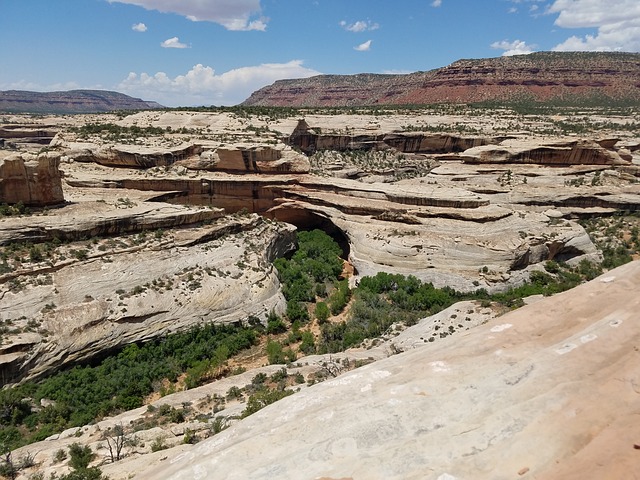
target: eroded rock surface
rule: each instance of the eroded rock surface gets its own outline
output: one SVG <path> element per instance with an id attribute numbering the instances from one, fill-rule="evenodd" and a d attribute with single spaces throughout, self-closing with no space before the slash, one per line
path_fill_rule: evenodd
<path id="1" fill-rule="evenodd" d="M 637 468 L 637 433 L 629 419 L 638 415 L 637 343 L 640 329 L 635 317 L 638 306 L 635 291 L 640 278 L 640 263 L 634 262 L 575 289 L 522 308 L 455 337 L 382 360 L 307 389 L 266 408 L 212 438 L 198 444 L 166 453 L 167 460 L 146 467 L 134 477 L 138 479 L 180 479 L 219 476 L 230 479 L 299 479 L 302 473 L 309 478 L 461 479 L 544 478 L 623 478 Z"/>
<path id="2" fill-rule="evenodd" d="M 251 316 L 263 318 L 272 310 L 280 313 L 285 305 L 271 261 L 293 247 L 293 227 L 267 221 L 254 215 L 223 218 L 219 210 L 134 201 L 128 198 L 110 204 L 103 202 L 85 202 L 82 209 L 73 205 L 61 209 L 53 216 L 1 220 L 3 242 L 64 240 L 93 237 L 95 241 L 58 245 L 51 254 L 40 250 L 39 259 L 28 258 L 10 271 L 0 275 L 1 320 L 16 330 L 32 331 L 30 335 L 8 336 L 0 346 L 0 383 L 5 384 L 46 374 L 59 367 L 86 360 L 99 353 L 180 330 L 205 322 L 227 323 L 244 321 Z"/>
<path id="3" fill-rule="evenodd" d="M 0 343 L 0 382 L 8 383 L 43 375 L 132 342 L 143 341 L 205 322 L 236 322 L 284 310 L 284 299 L 270 261 L 292 249 L 294 228 L 322 228 L 338 240 L 355 271 L 350 281 L 382 271 L 411 275 L 460 290 L 502 290 L 521 283 L 551 259 L 575 265 L 584 260 L 599 263 L 601 256 L 577 218 L 640 209 L 638 139 L 627 131 L 568 137 L 499 132 L 474 116 L 463 119 L 474 133 L 438 133 L 433 114 L 309 116 L 316 140 L 328 147 L 307 158 L 281 142 L 298 124 L 298 118 L 250 120 L 227 113 L 144 112 L 116 120 L 121 128 L 157 126 L 175 133 L 136 138 L 135 145 L 112 142 L 106 134 L 83 137 L 59 119 L 42 120 L 61 129 L 46 156 L 61 156 L 65 207 L 32 215 L 0 218 L 0 244 L 11 252 L 0 261 L 0 320 L 11 328 Z M 632 290 L 640 274 L 635 263 L 578 290 L 494 320 L 490 309 L 472 303 L 454 307 L 398 334 L 394 329 L 354 350 L 334 356 L 313 356 L 287 368 L 306 376 L 330 363 L 340 372 L 345 358 L 364 363 L 404 351 L 388 360 L 307 389 L 195 447 L 182 444 L 187 429 L 206 437 L 214 427 L 199 421 L 146 429 L 124 462 L 103 466 L 114 480 L 142 471 L 139 478 L 190 478 L 212 469 L 225 478 L 299 478 L 300 470 L 320 478 L 508 478 L 562 474 L 582 466 L 629 465 L 629 455 L 612 450 L 617 441 L 631 439 L 616 415 L 632 418 L 634 378 L 631 344 L 637 336 L 630 311 L 637 310 Z M 103 430 L 148 417 L 145 408 L 52 437 L 37 447 L 37 460 L 48 473 L 65 471 L 54 459 L 55 451 L 79 440 L 106 455 Z M 155 401 L 154 405 L 196 402 L 204 415 L 210 413 L 212 395 L 224 396 L 229 387 L 246 385 L 258 371 L 271 374 L 280 366 L 269 366 Z M 173 450 L 151 453 L 150 444 L 162 434 Z M 243 404 L 227 405 L 225 416 L 239 416 Z M 440 328 L 457 330 L 455 337 L 438 338 Z M 86 118 L 90 123 L 113 122 L 111 116 Z M 458 125 L 458 118 L 447 114 L 437 118 Z M 601 475 L 621 478 L 612 469 Z M 264 136 L 254 137 L 258 124 Z"/>

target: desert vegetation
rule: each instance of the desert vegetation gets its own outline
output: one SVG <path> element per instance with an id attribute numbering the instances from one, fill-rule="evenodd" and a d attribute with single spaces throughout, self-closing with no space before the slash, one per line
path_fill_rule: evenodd
<path id="1" fill-rule="evenodd" d="M 50 377 L 40 382 L 28 382 L 11 389 L 0 390 L 0 445 L 12 449 L 20 445 L 44 439 L 50 435 L 70 427 L 86 425 L 109 414 L 143 406 L 145 397 L 156 391 L 163 394 L 171 393 L 173 387 L 164 387 L 165 380 L 172 386 L 182 374 L 186 388 L 192 387 L 230 372 L 225 370 L 225 363 L 228 358 L 253 345 L 257 339 L 257 332 L 251 328 L 240 326 L 218 326 L 210 324 L 141 345 L 131 344 L 116 355 L 109 356 L 95 365 L 82 365 Z M 51 401 L 47 407 L 35 408 L 34 401 L 39 403 L 43 398 Z"/>

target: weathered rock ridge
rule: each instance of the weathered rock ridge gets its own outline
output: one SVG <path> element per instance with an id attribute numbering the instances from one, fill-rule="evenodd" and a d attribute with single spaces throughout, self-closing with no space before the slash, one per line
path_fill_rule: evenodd
<path id="1" fill-rule="evenodd" d="M 524 278 L 522 269 L 548 259 L 579 260 L 583 258 L 597 259 L 597 251 L 582 228 L 574 222 L 553 220 L 542 211 L 523 207 L 536 202 L 550 204 L 558 200 L 555 191 L 534 189 L 536 196 L 532 200 L 524 191 L 516 197 L 505 194 L 501 198 L 504 204 L 493 204 L 491 197 L 461 188 L 458 182 L 437 185 L 422 182 L 398 184 L 368 184 L 352 180 L 301 175 L 293 176 L 202 174 L 193 179 L 163 174 L 162 178 L 128 176 L 115 176 L 114 172 L 93 168 L 90 181 L 86 173 L 80 181 L 70 169 L 66 181 L 72 186 L 112 187 L 156 193 L 154 199 L 189 204 L 212 205 L 231 211 L 247 210 L 304 228 L 318 227 L 341 231 L 349 244 L 350 260 L 360 275 L 376 274 L 382 264 L 385 270 L 415 275 L 438 286 L 449 285 L 461 290 L 471 290 L 480 286 L 492 290 L 507 282 L 521 282 Z M 630 210 L 640 205 L 638 197 L 632 195 L 625 198 Z M 479 271 L 486 266 L 492 274 L 484 274 Z M 603 201 L 614 201 L 603 193 Z M 625 197 L 614 197 L 624 204 Z M 456 259 L 455 265 L 450 261 L 453 255 Z"/>
<path id="2" fill-rule="evenodd" d="M 0 146 L 14 145 L 24 143 L 30 144 L 49 145 L 52 140 L 55 136 L 58 130 L 53 126 L 37 124 L 33 126 L 22 124 L 13 125 L 9 124 L 0 126 Z"/>
<path id="3" fill-rule="evenodd" d="M 333 150 L 337 151 L 354 150 L 368 150 L 372 149 L 381 150 L 392 148 L 400 152 L 409 153 L 445 153 L 460 152 L 478 146 L 500 143 L 506 137 L 484 137 L 455 135 L 447 133 L 436 134 L 401 132 L 403 133 L 372 133 L 360 132 L 353 134 L 346 133 L 342 134 L 319 133 L 307 124 L 306 120 L 300 120 L 291 135 L 285 138 L 286 143 L 293 146 L 307 154 L 312 154 L 319 150 Z"/>
<path id="4" fill-rule="evenodd" d="M 306 157 L 282 145 L 275 147 L 263 145 L 259 146 L 236 145 L 229 147 L 214 147 L 198 144 L 188 143 L 172 147 L 161 148 L 157 147 L 126 145 L 111 145 L 95 148 L 72 149 L 66 152 L 65 160 L 84 162 L 94 162 L 104 166 L 130 168 L 168 167 L 176 164 L 192 170 L 219 171 L 242 173 L 308 173 L 309 163 Z"/>
<path id="5" fill-rule="evenodd" d="M 530 101 L 557 101 L 575 104 L 594 101 L 603 104 L 613 101 L 640 102 L 640 86 L 637 81 L 640 71 L 639 53 L 574 52 L 540 52 L 527 55 L 471 60 L 460 60 L 440 69 L 403 75 L 358 74 L 349 76 L 337 75 L 325 75 L 302 79 L 280 80 L 253 93 L 243 104 L 250 106 L 351 106 Z"/>
<path id="6" fill-rule="evenodd" d="M 571 139 L 566 141 L 560 140 L 549 142 L 531 142 L 516 140 L 502 142 L 498 145 L 482 145 L 467 149 L 460 157 L 464 161 L 470 163 L 483 163 L 498 164 L 502 163 L 517 164 L 525 163 L 530 164 L 542 164 L 552 166 L 585 165 L 629 165 L 629 161 L 624 159 L 614 150 L 616 141 L 606 144 L 609 148 L 604 147 L 596 141 Z"/>

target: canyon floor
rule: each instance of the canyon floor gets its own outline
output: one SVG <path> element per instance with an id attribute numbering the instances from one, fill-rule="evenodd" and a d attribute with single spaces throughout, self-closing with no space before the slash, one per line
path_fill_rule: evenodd
<path id="1" fill-rule="evenodd" d="M 529 281 L 533 272 L 547 272 L 549 260 L 573 267 L 607 261 L 602 251 L 630 244 L 637 234 L 640 199 L 640 113 L 630 110 L 590 109 L 528 113 L 444 105 L 423 110 L 297 111 L 282 110 L 168 111 L 72 116 L 2 116 L 0 124 L 5 140 L 0 156 L 5 195 L 22 195 L 24 204 L 35 204 L 30 214 L 0 216 L 0 326 L 0 379 L 3 385 L 39 378 L 126 346 L 211 322 L 238 323 L 287 309 L 273 260 L 294 250 L 296 229 L 322 228 L 341 244 L 353 287 L 365 276 L 381 272 L 398 273 L 460 291 L 499 292 Z M 66 473 L 69 467 L 55 455 L 76 441 L 92 447 L 103 472 L 111 478 L 322 478 L 632 478 L 640 463 L 632 418 L 637 415 L 639 330 L 634 318 L 639 269 L 634 261 L 567 292 L 544 299 L 527 299 L 524 307 L 505 314 L 482 302 L 462 302 L 413 326 L 395 329 L 354 349 L 331 355 L 302 355 L 286 365 L 268 365 L 263 345 L 233 364 L 247 370 L 203 386 L 148 399 L 148 405 L 83 427 L 71 429 L 13 452 L 14 459 L 32 455 L 34 463 L 17 478 Z M 276 377 L 284 367 L 287 377 L 302 379 L 286 387 L 295 393 L 242 420 L 243 399 L 227 399 L 230 388 L 249 386 L 258 373 Z M 122 459 L 111 463 L 107 438 L 122 427 L 128 440 Z M 168 408 L 185 409 L 181 423 L 157 415 Z M 431 342 L 435 331 L 452 327 L 456 333 Z M 585 231 L 583 219 L 598 227 Z"/>

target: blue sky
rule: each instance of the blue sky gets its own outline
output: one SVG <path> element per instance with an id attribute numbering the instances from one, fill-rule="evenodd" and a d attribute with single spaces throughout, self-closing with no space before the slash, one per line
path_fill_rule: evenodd
<path id="1" fill-rule="evenodd" d="M 640 51 L 640 0 L 0 0 L 0 90 L 17 89 L 44 91 L 84 88 L 114 90 L 169 106 L 230 105 L 243 101 L 251 92 L 278 79 L 304 77 L 320 74 L 405 73 L 442 67 L 462 58 L 482 58 L 551 50 Z"/>

